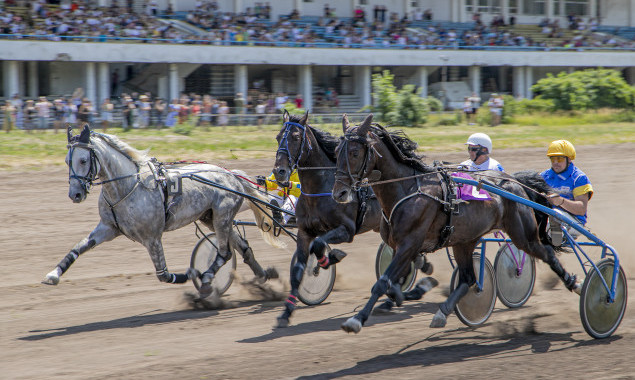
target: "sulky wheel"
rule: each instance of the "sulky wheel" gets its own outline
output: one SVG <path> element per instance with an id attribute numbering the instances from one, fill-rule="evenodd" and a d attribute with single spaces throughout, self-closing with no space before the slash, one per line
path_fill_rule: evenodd
<path id="1" fill-rule="evenodd" d="M 467 293 L 457 304 L 455 308 L 455 312 L 460 321 L 469 326 L 478 326 L 485 322 L 491 314 L 494 308 L 496 300 L 496 287 L 493 267 L 487 258 L 484 258 L 485 262 L 483 288 L 480 292 L 476 284 L 469 288 Z M 476 277 L 479 278 L 480 258 L 480 254 L 473 254 L 473 263 Z M 459 282 L 458 267 L 453 272 L 451 280 L 451 291 L 454 291 Z"/>
<path id="2" fill-rule="evenodd" d="M 383 242 L 379 246 L 377 253 L 375 265 L 376 276 L 378 280 L 383 274 L 391 263 L 393 256 L 393 249 L 389 246 Z M 409 272 L 401 286 L 402 293 L 411 289 L 416 279 L 416 267 L 414 263 L 411 263 Z"/>
<path id="3" fill-rule="evenodd" d="M 625 313 L 627 301 L 627 286 L 626 277 L 621 265 L 617 274 L 617 278 L 615 298 L 612 303 L 608 303 L 608 293 L 602 282 L 601 276 L 609 287 L 611 287 L 614 268 L 614 260 L 607 258 L 597 263 L 598 271 L 591 269 L 587 275 L 582 287 L 580 299 L 580 317 L 585 330 L 591 336 L 595 338 L 605 338 L 610 336 L 619 326 Z"/>
<path id="4" fill-rule="evenodd" d="M 308 258 L 301 283 L 298 290 L 298 297 L 300 301 L 309 306 L 322 303 L 330 294 L 333 288 L 336 276 L 336 265 L 330 265 L 327 269 L 319 268 L 315 255 L 310 254 Z M 298 258 L 294 253 L 291 263 L 291 272 Z M 327 255 L 332 249 L 327 245 L 326 253 Z"/>
<path id="5" fill-rule="evenodd" d="M 494 264 L 497 292 L 498 299 L 506 306 L 510 308 L 516 308 L 525 304 L 531 295 L 534 287 L 536 275 L 535 262 L 533 258 L 517 248 L 512 244 L 504 244 L 497 252 Z"/>
<path id="6" fill-rule="evenodd" d="M 214 231 L 199 240 L 192 252 L 190 264 L 190 268 L 198 270 L 201 273 L 205 272 L 211 266 L 217 255 L 217 240 Z M 236 266 L 236 252 L 232 249 L 233 254 L 231 260 L 220 268 L 213 279 L 211 285 L 217 290 L 219 295 L 221 295 L 228 290 L 232 283 Z M 201 281 L 198 277 L 194 277 L 192 282 L 198 291 L 201 285 Z"/>

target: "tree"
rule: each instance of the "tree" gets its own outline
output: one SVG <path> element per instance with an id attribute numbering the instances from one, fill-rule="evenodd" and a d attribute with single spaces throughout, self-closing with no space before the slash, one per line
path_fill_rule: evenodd
<path id="1" fill-rule="evenodd" d="M 402 126 L 418 126 L 423 124 L 427 121 L 427 117 L 430 108 L 428 103 L 436 103 L 420 96 L 422 90 L 416 91 L 415 85 L 405 85 L 401 90 L 397 90 L 393 83 L 395 76 L 386 70 L 381 74 L 374 74 L 372 77 L 373 99 L 373 104 L 372 111 L 377 114 L 380 121 L 388 124 Z"/>
<path id="2" fill-rule="evenodd" d="M 552 100 L 556 109 L 565 110 L 577 110 L 594 109 L 607 107 L 614 108 L 629 108 L 635 106 L 635 87 L 628 85 L 617 70 L 603 69 L 591 69 L 569 73 L 561 72 L 555 77 L 551 74 L 537 82 L 532 88 L 539 98 Z"/>

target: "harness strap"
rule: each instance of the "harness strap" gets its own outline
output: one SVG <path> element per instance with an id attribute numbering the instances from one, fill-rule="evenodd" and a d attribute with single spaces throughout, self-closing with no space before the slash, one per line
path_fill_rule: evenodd
<path id="1" fill-rule="evenodd" d="M 356 227 L 355 234 L 357 234 L 363 224 L 367 210 L 368 206 L 367 202 L 369 198 L 368 193 L 368 187 L 363 187 L 358 190 L 358 200 L 359 206 L 356 219 Z"/>

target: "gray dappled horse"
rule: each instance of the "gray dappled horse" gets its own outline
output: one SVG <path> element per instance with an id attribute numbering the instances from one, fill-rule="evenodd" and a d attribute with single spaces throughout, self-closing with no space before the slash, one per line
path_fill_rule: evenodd
<path id="1" fill-rule="evenodd" d="M 146 154 L 135 149 L 112 135 L 91 132 L 89 126 L 85 124 L 81 134 L 72 136 L 72 127 L 68 128 L 68 151 L 66 162 L 69 168 L 69 197 L 75 204 L 85 200 L 95 180 L 99 179 L 102 189 L 98 202 L 100 222 L 90 234 L 75 245 L 53 270 L 47 274 L 43 283 L 57 285 L 62 274 L 66 272 L 78 256 L 98 245 L 122 235 L 142 244 L 147 250 L 155 267 L 156 275 L 161 282 L 174 283 L 183 283 L 196 274 L 202 279 L 201 296 L 208 296 L 212 291 L 210 283 L 218 269 L 231 258 L 230 245 L 239 251 L 256 276 L 262 279 L 278 277 L 274 268 L 263 270 L 255 259 L 249 244 L 232 229 L 233 219 L 243 203 L 242 196 L 186 178 L 182 179 L 182 191 L 173 195 L 167 195 L 157 178 L 156 168 Z M 170 273 L 166 264 L 161 240 L 163 232 L 181 228 L 197 220 L 216 232 L 218 243 L 218 254 L 209 269 L 203 273 Z M 192 173 L 231 189 L 242 192 L 267 202 L 267 198 L 249 181 L 245 173 L 238 171 L 230 171 L 214 165 L 196 163 L 168 169 L 166 175 L 186 174 Z M 256 204 L 248 201 L 266 241 L 275 245 L 272 227 L 273 221 Z"/>
<path id="2" fill-rule="evenodd" d="M 546 262 L 560 278 L 568 289 L 578 293 L 580 288 L 576 281 L 576 277 L 566 272 L 555 255 L 553 246 L 547 244 L 545 227 L 546 215 L 538 212 L 529 207 L 490 193 L 491 200 L 474 201 L 461 205 L 456 215 L 448 214 L 444 209 L 444 183 L 449 186 L 443 175 L 443 169 L 424 164 L 415 153 L 417 144 L 398 132 L 390 132 L 377 124 L 372 124 L 372 113 L 357 127 L 351 127 L 345 115 L 343 119 L 344 136 L 337 149 L 337 172 L 332 196 L 339 202 L 349 202 L 355 189 L 367 178 L 373 178 L 370 183 L 382 207 L 384 215 L 381 228 L 382 239 L 394 249 L 393 261 L 373 287 L 370 299 L 362 310 L 342 324 L 342 330 L 358 333 L 368 318 L 372 309 L 378 298 L 387 292 L 400 297 L 401 290 L 395 282 L 406 273 L 413 258 L 422 249 L 426 252 L 432 252 L 442 247 L 452 247 L 459 274 L 459 283 L 432 319 L 431 327 L 443 327 L 458 302 L 476 282 L 472 258 L 475 246 L 483 235 L 493 230 L 502 229 L 519 249 Z M 469 173 L 477 180 L 483 179 L 497 184 L 506 191 L 548 206 L 546 200 L 539 194 L 553 191 L 536 172 L 519 172 L 513 176 L 497 171 Z M 447 225 L 453 232 L 442 236 Z M 534 190 L 526 191 L 521 184 Z"/>

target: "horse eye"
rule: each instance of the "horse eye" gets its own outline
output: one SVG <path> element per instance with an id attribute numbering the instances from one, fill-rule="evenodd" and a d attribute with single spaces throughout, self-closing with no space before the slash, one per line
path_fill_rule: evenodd
<path id="1" fill-rule="evenodd" d="M 85 165 L 87 162 L 87 160 L 85 159 L 81 159 L 80 162 L 80 164 Z"/>

